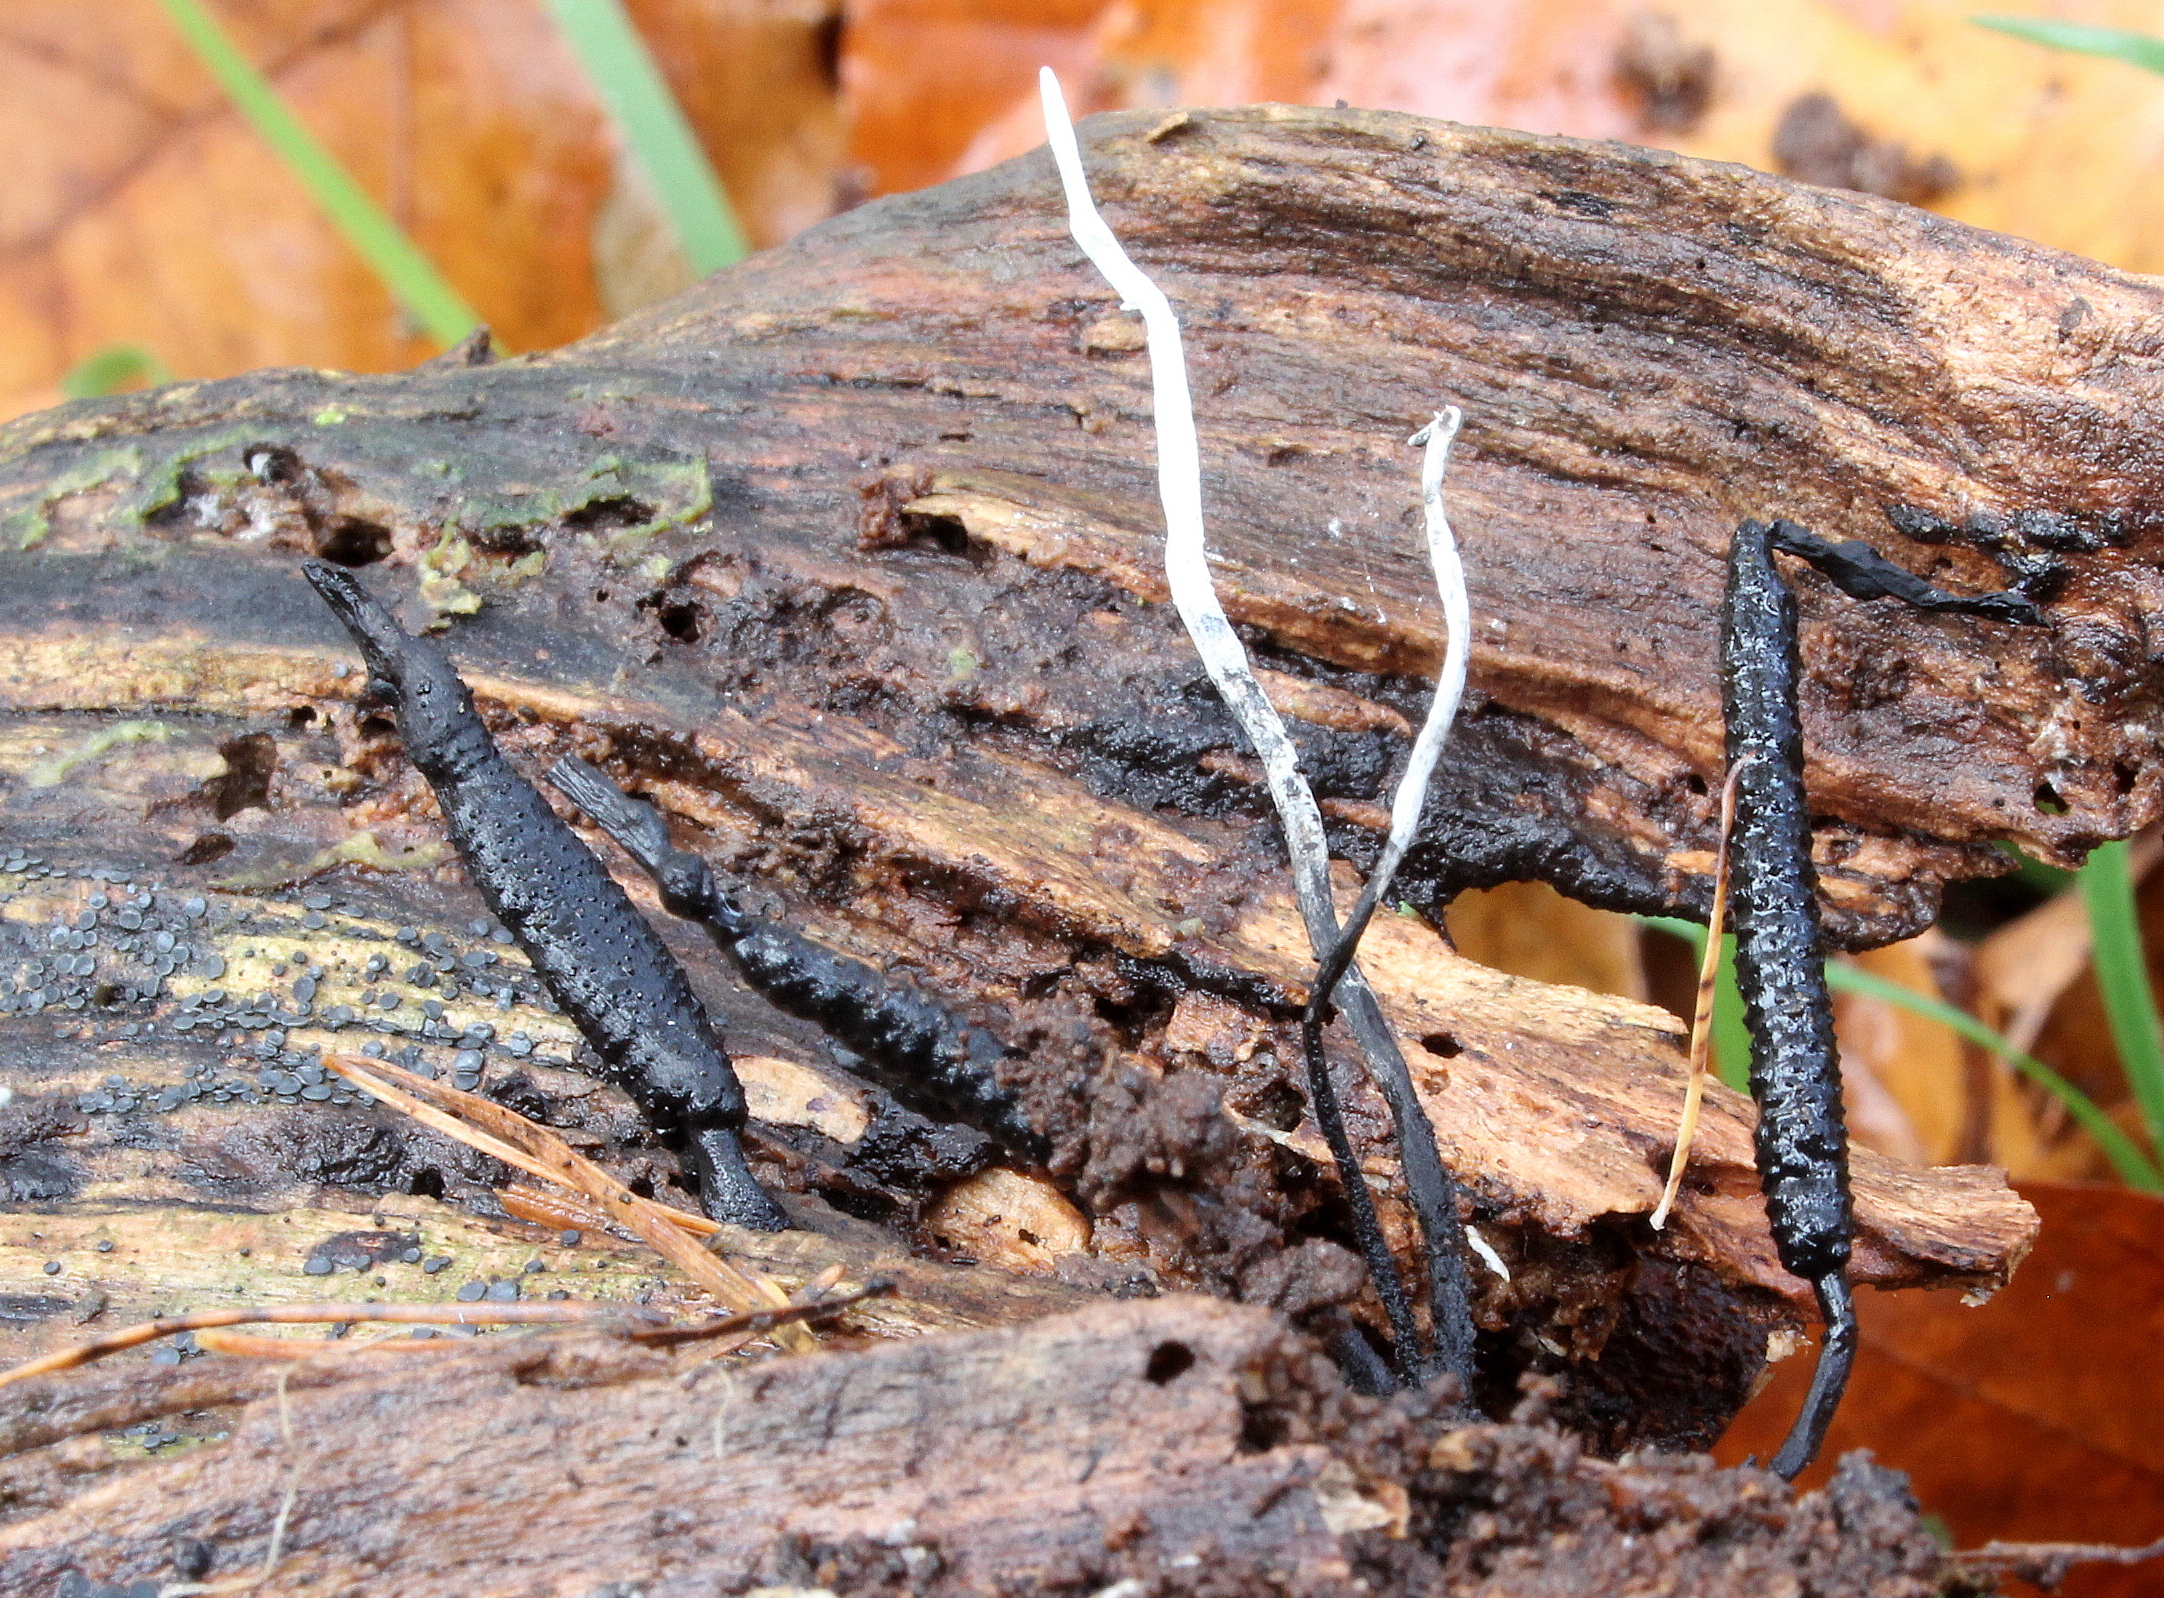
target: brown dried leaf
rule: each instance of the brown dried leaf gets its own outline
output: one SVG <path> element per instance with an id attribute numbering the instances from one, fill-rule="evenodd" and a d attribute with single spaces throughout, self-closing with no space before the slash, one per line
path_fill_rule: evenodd
<path id="1" fill-rule="evenodd" d="M 1891 1157 L 1918 1164 L 1958 1163 L 1967 1099 L 1967 1070 L 1960 1039 L 1945 1027 L 1876 997 L 1841 991 L 1835 999 L 1845 1104 L 1853 1138 Z M 1943 999 L 1931 962 L 1932 945 L 1948 941 L 1936 932 L 1855 956 L 1853 962 L 1864 970 L 1933 1000 Z"/>
<path id="2" fill-rule="evenodd" d="M 1977 946 L 1973 967 L 1976 1013 L 2017 1045 L 2038 1055 L 2135 1130 L 2137 1126 L 2112 1033 L 2090 970 L 2090 937 L 2086 909 L 2079 894 L 2067 891 L 1994 932 Z M 2111 1167 L 2094 1143 L 2052 1098 L 1995 1059 L 1989 1066 L 1989 1158 L 2018 1179 L 2051 1181 L 2111 1178 Z M 2154 831 L 2133 840 L 2130 863 L 2139 883 L 2138 904 L 2149 949 L 2164 948 L 2164 881 L 2152 869 L 2164 852 Z"/>
<path id="3" fill-rule="evenodd" d="M 1542 882 L 1514 882 L 1458 895 L 1445 915 L 1446 929 L 1460 953 L 1482 965 L 1514 975 L 1642 1000 L 1649 996 L 1638 927 L 1629 917 L 1592 908 L 1567 898 Z"/>

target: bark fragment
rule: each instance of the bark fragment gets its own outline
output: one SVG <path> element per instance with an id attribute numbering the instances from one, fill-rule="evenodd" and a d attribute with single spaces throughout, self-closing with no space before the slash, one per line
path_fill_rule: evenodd
<path id="1" fill-rule="evenodd" d="M 1945 1560 L 1894 1476 L 1853 1459 L 1825 1492 L 1796 1499 L 1771 1476 L 1670 1457 L 1608 1465 L 1538 1424 L 1445 1428 L 1426 1415 L 1351 1396 L 1317 1355 L 1265 1312 L 1201 1299 L 1101 1306 L 1023 1328 L 782 1360 L 679 1366 L 660 1355 L 565 1339 L 504 1339 L 470 1352 L 309 1362 L 291 1371 L 283 1416 L 262 1372 L 214 1391 L 198 1376 L 172 1378 L 171 1404 L 245 1400 L 226 1438 L 164 1463 L 121 1465 L 66 1439 L 158 1404 L 158 1384 L 104 1377 L 105 1397 L 53 1418 L 0 1464 L 13 1522 L 0 1527 L 0 1583 L 30 1592 L 78 1574 L 102 1582 L 171 1579 L 177 1535 L 211 1551 L 204 1573 L 223 1578 L 258 1569 L 286 1486 L 294 1496 L 273 1588 L 386 1597 L 610 1592 L 615 1582 L 659 1598 L 785 1585 L 853 1594 L 1097 1593 L 1126 1581 L 1163 1594 L 1422 1592 L 1457 1594 L 1763 1593 L 1796 1573 L 1801 1593 L 1917 1598 L 1939 1591 Z"/>

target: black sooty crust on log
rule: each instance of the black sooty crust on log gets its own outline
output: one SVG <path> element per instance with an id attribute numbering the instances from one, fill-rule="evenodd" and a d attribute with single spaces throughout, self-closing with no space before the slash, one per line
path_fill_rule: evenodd
<path id="1" fill-rule="evenodd" d="M 407 755 L 433 788 L 454 841 L 480 893 L 527 953 L 552 995 L 602 1057 L 611 1075 L 664 1127 L 681 1138 L 708 1213 L 718 1219 L 765 1230 L 783 1230 L 788 1220 L 748 1171 L 738 1134 L 746 1115 L 744 1096 L 728 1054 L 678 963 L 597 858 L 502 755 L 475 709 L 471 695 L 438 645 L 409 636 L 348 572 L 311 560 L 304 572 L 362 649 L 370 674 L 369 692 L 392 707 Z"/>

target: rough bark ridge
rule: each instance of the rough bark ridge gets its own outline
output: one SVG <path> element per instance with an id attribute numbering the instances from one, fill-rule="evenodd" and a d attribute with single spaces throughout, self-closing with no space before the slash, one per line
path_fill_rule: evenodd
<path id="1" fill-rule="evenodd" d="M 291 1208 L 295 1181 L 371 1196 L 474 1200 L 494 1173 L 314 1088 L 308 1052 L 351 1030 L 449 1071 L 470 1052 L 491 1089 L 669 1177 L 620 1099 L 581 1081 L 566 1030 L 450 867 L 383 875 L 336 864 L 436 838 L 432 809 L 377 720 L 356 712 L 351 650 L 294 571 L 300 550 L 348 563 L 447 639 L 516 759 L 576 750 L 652 796 L 772 914 L 923 983 L 1026 1050 L 1015 1081 L 1094 1237 L 1071 1285 L 1194 1285 L 1312 1316 L 1352 1293 L 1290 1027 L 1308 961 L 1249 764 L 1161 596 L 1146 384 L 1138 336 L 1067 241 L 1048 161 L 1035 156 L 964 182 L 866 207 L 579 347 L 491 365 L 463 355 L 392 379 L 284 371 L 69 407 L 0 429 L 0 515 L 21 544 L 0 584 L 0 893 L 0 1044 L 18 1092 L 0 1154 L 27 1219 L 12 1290 L 33 1323 L 86 1310 L 37 1268 L 50 1216 L 70 1288 L 132 1290 L 90 1239 L 128 1236 L 130 1206 Z M 1942 586 L 2048 593 L 2054 627 L 2019 630 L 1856 603 L 1802 575 L 1819 872 L 1839 937 L 1865 943 L 1917 925 L 1946 874 L 1990 868 L 1996 837 L 2060 858 L 2157 810 L 2152 619 L 2159 292 L 2149 283 L 1887 205 L 1658 154 L 1355 113 L 1264 108 L 1093 121 L 1084 142 L 1111 220 L 1189 322 L 1221 585 L 1297 728 L 1345 853 L 1364 862 L 1436 648 L 1407 432 L 1446 399 L 1470 412 L 1451 492 L 1476 590 L 1475 707 L 1456 743 L 1404 895 L 1430 915 L 1460 885 L 1530 875 L 1611 906 L 1687 908 L 1702 891 L 1720 738 L 1713 621 L 1728 530 L 1771 512 L 1875 543 Z M 1748 1105 L 1716 1093 L 1676 1225 L 1645 1234 L 1682 1089 L 1676 1026 L 1661 1012 L 1474 968 L 1416 915 L 1385 917 L 1364 957 L 1483 1232 L 1514 1272 L 1481 1280 L 1492 1406 L 1527 1367 L 1570 1375 L 1569 1420 L 1606 1445 L 1704 1439 L 1748 1388 L 1769 1318 L 1802 1290 L 1774 1261 L 1751 1167 Z M 773 1181 L 902 1229 L 991 1153 L 840 1076 L 817 1035 L 771 1016 L 686 941 L 739 1051 L 773 1062 L 762 1157 Z M 1858 1161 L 1861 1281 L 1991 1286 L 2020 1258 L 2034 1219 L 1990 1171 L 1905 1169 Z M 1354 1092 L 1354 1132 L 1387 1175 L 1380 1105 Z"/>

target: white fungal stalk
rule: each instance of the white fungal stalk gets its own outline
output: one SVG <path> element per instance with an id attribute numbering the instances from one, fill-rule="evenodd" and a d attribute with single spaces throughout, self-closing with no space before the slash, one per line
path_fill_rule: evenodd
<path id="1" fill-rule="evenodd" d="M 1265 695 L 1213 586 L 1205 546 L 1199 451 L 1179 322 L 1166 295 L 1126 254 L 1096 209 L 1083 173 L 1077 141 L 1057 78 L 1049 67 L 1040 70 L 1040 85 L 1049 140 L 1067 199 L 1071 232 L 1076 242 L 1129 308 L 1143 316 L 1153 384 L 1160 495 L 1166 521 L 1165 565 L 1173 601 L 1213 682 L 1261 760 L 1268 790 L 1286 837 L 1297 897 L 1316 958 L 1323 959 L 1339 947 L 1340 931 L 1329 887 L 1328 852 L 1321 814 L 1283 721 Z M 1444 608 L 1448 639 L 1437 692 L 1392 801 L 1390 836 L 1345 933 L 1355 941 L 1415 836 L 1426 791 L 1464 689 L 1470 610 L 1459 556 L 1443 506 L 1441 489 L 1449 451 L 1463 414 L 1450 406 L 1411 440 L 1426 445 L 1422 477 L 1429 550 Z"/>

